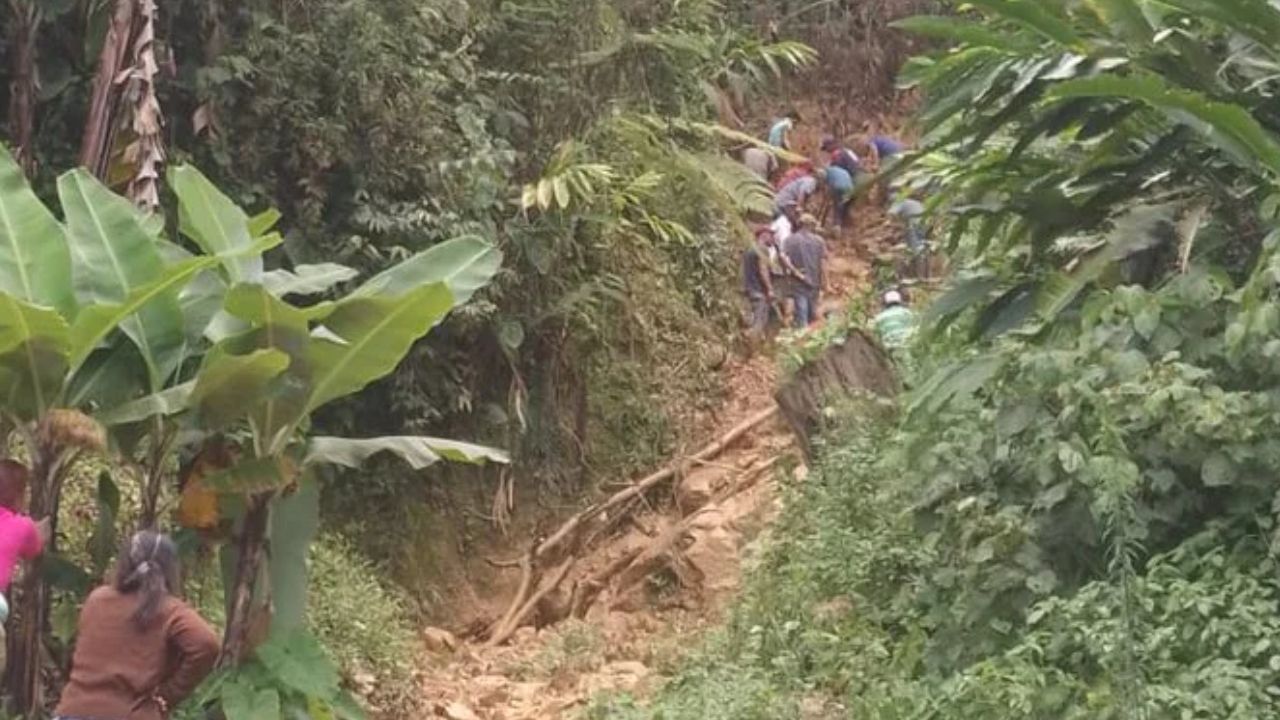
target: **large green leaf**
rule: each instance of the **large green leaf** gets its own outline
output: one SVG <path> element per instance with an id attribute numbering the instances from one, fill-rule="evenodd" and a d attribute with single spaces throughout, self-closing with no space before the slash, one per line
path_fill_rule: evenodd
<path id="1" fill-rule="evenodd" d="M 76 305 L 72 288 L 70 256 L 63 228 L 30 188 L 21 169 L 4 147 L 0 145 L 0 290 L 28 304 L 52 307 L 67 317 L 74 316 Z"/>
<path id="2" fill-rule="evenodd" d="M 136 290 L 156 280 L 165 271 L 161 254 L 140 213 L 128 200 L 111 192 L 86 171 L 78 168 L 58 178 L 59 195 L 65 215 L 73 259 L 73 274 L 79 299 L 85 304 L 122 303 Z M 185 352 L 185 337 L 182 312 L 174 289 L 158 296 L 120 324 L 122 330 L 137 346 L 147 364 L 153 389 L 158 389 L 177 367 Z"/>
<path id="3" fill-rule="evenodd" d="M 224 256 L 223 265 L 233 282 L 259 282 L 263 273 L 262 258 L 244 252 L 254 245 L 255 239 L 250 230 L 249 217 L 194 167 L 184 165 L 171 168 L 169 172 L 169 182 L 178 198 L 180 226 L 181 232 L 192 240 L 208 254 Z"/>
<path id="4" fill-rule="evenodd" d="M 358 273 L 354 269 L 335 263 L 308 264 L 297 265 L 293 271 L 283 270 L 274 270 L 266 273 L 263 278 L 263 285 L 274 295 L 281 297 L 293 294 L 308 295 L 325 292 L 337 284 L 355 278 Z"/>
<path id="5" fill-rule="evenodd" d="M 1087 0 L 1087 4 L 1105 25 L 1118 29 L 1124 36 L 1137 43 L 1148 44 L 1153 40 L 1155 30 L 1135 0 Z"/>
<path id="6" fill-rule="evenodd" d="M 290 365 L 290 356 L 275 349 L 261 349 L 245 355 L 228 355 L 216 349 L 207 356 L 205 363 L 197 377 L 188 404 L 196 413 L 198 423 L 209 429 L 221 429 L 246 416 L 250 410 L 260 405 L 269 394 L 270 385 Z"/>
<path id="7" fill-rule="evenodd" d="M 146 365 L 136 346 L 126 337 L 120 336 L 108 341 L 106 346 L 92 353 L 71 380 L 70 384 L 64 393 L 63 402 L 66 407 L 79 408 L 92 408 L 95 413 L 105 409 L 116 408 L 153 391 L 150 386 Z"/>
<path id="8" fill-rule="evenodd" d="M 259 349 L 272 349 L 286 354 L 290 359 L 285 375 L 255 409 L 252 418 L 256 431 L 265 438 L 268 447 L 276 447 L 286 441 L 291 428 L 305 415 L 312 387 L 309 351 L 313 342 L 308 325 L 311 315 L 317 315 L 333 305 L 325 304 L 304 310 L 293 306 L 269 293 L 261 285 L 244 284 L 233 287 L 226 295 L 226 309 L 228 316 L 247 324 L 250 329 L 219 342 L 219 350 L 232 355 L 243 355 Z"/>
<path id="9" fill-rule="evenodd" d="M 271 638 L 255 651 L 255 655 L 265 668 L 272 673 L 281 684 L 305 696 L 331 699 L 339 691 L 339 676 L 336 668 L 318 641 L 303 628 L 273 631 Z"/>
<path id="10" fill-rule="evenodd" d="M 312 372 L 312 391 L 306 407 L 309 412 L 335 399 L 355 392 L 392 371 L 400 362 L 413 344 L 444 318 L 454 304 L 453 296 L 444 283 L 434 283 L 397 297 L 355 297 L 339 303 L 324 321 L 325 328 L 342 342 L 319 337 L 313 340 L 308 354 Z"/>
<path id="11" fill-rule="evenodd" d="M 1183 10 L 1195 17 L 1208 18 L 1256 41 L 1262 49 L 1274 54 L 1280 53 L 1280 11 L 1264 0 L 1159 0 L 1163 4 Z"/>
<path id="12" fill-rule="evenodd" d="M 1019 35 L 995 30 L 983 25 L 966 21 L 955 16 L 938 16 L 922 15 L 901 19 L 890 23 L 892 27 L 908 32 L 935 38 L 955 41 L 974 47 L 987 47 L 996 49 L 1020 52 L 1035 49 L 1035 45 Z"/>
<path id="13" fill-rule="evenodd" d="M 985 301 L 1000 284 L 1000 280 L 991 273 L 980 273 L 964 277 L 958 277 L 952 280 L 946 292 L 929 304 L 920 321 L 922 327 L 928 327 L 941 320 L 949 318 L 971 307 L 980 301 Z"/>
<path id="14" fill-rule="evenodd" d="M 1063 18 L 1052 13 L 1049 8 L 1051 4 L 1041 0 L 967 0 L 971 4 L 994 13 L 1025 27 L 1053 41 L 1065 46 L 1076 47 L 1081 44 L 1081 40 L 1069 23 Z"/>
<path id="15" fill-rule="evenodd" d="M 277 500 L 271 514 L 271 550 L 268 569 L 271 585 L 271 595 L 274 611 L 272 622 L 273 634 L 305 627 L 306 616 L 308 552 L 319 528 L 320 514 L 320 485 L 313 473 L 304 472 L 300 477 L 295 491 Z M 265 659 L 260 649 L 259 658 Z"/>
<path id="16" fill-rule="evenodd" d="M 6 410 L 20 414 L 25 419 L 35 419 L 51 406 L 64 381 L 71 345 L 69 337 L 70 331 L 64 318 L 54 310 L 29 304 L 5 293 L 0 293 L 0 394 Z"/>
<path id="17" fill-rule="evenodd" d="M 286 456 L 244 458 L 231 467 L 223 469 L 206 476 L 203 480 L 206 487 L 213 491 L 232 494 L 252 494 L 277 491 L 290 485 L 297 477 L 297 466 Z"/>
<path id="18" fill-rule="evenodd" d="M 439 438 L 419 436 L 393 436 L 363 439 L 317 436 L 309 440 L 304 465 L 327 463 L 358 469 L 370 458 L 382 452 L 394 453 L 414 469 L 423 469 L 441 460 L 475 463 L 488 461 L 505 463 L 510 460 L 505 452 L 497 449 Z"/>
<path id="19" fill-rule="evenodd" d="M 192 380 L 109 409 L 95 416 L 101 424 L 108 427 L 139 422 L 153 416 L 169 416 L 185 411 L 190 405 L 190 397 L 195 387 L 195 381 Z"/>
<path id="20" fill-rule="evenodd" d="M 489 243 L 475 236 L 463 236 L 434 246 L 373 277 L 352 293 L 350 297 L 363 297 L 400 295 L 431 283 L 441 282 L 448 286 L 457 305 L 465 304 L 477 290 L 489 282 L 501 266 L 502 254 Z"/>
<path id="21" fill-rule="evenodd" d="M 282 716 L 278 691 L 270 688 L 258 689 L 243 676 L 225 683 L 221 689 L 222 710 L 228 720 L 280 720 Z"/>
<path id="22" fill-rule="evenodd" d="M 1199 93 L 1171 88 L 1156 75 L 1137 75 L 1129 76 L 1103 75 L 1098 77 L 1074 79 L 1057 85 L 1051 91 L 1051 96 L 1061 98 L 1086 97 L 1116 97 L 1141 101 L 1164 113 L 1172 120 L 1197 130 L 1216 146 L 1233 156 L 1241 165 L 1250 166 L 1260 165 L 1280 177 L 1280 144 L 1243 108 L 1237 105 L 1213 101 Z"/>
<path id="23" fill-rule="evenodd" d="M 1117 262 L 1166 241 L 1173 240 L 1178 210 L 1177 205 L 1141 205 L 1133 208 L 1116 220 L 1114 228 L 1100 247 L 1092 252 L 1069 271 L 1058 271 L 1048 276 L 1037 290 L 1035 303 L 1037 313 L 1046 320 L 1052 319 L 1066 309 L 1085 287 L 1097 280 L 1108 267 Z"/>
<path id="24" fill-rule="evenodd" d="M 179 290 L 200 273 L 222 261 L 245 257 L 256 257 L 280 242 L 279 236 L 270 235 L 259 239 L 248 246 L 221 257 L 199 256 L 166 267 L 156 280 L 133 291 L 123 303 L 116 305 L 98 305 L 87 308 L 80 313 L 71 329 L 72 352 L 70 365 L 73 372 L 107 335 L 125 320 L 159 298 L 167 297 Z"/>
<path id="25" fill-rule="evenodd" d="M 165 268 L 156 280 L 132 290 L 122 303 L 116 304 L 100 304 L 84 308 L 71 328 L 71 349 L 70 366 L 73 373 L 88 356 L 109 333 L 123 322 L 156 300 L 172 298 L 174 293 L 201 271 L 217 263 L 219 258 L 207 257 L 199 257 Z"/>
<path id="26" fill-rule="evenodd" d="M 922 410 L 930 414 L 937 413 L 956 397 L 966 397 L 973 394 L 998 373 L 1003 366 L 1003 359 L 995 355 L 987 355 L 959 361 L 940 368 L 919 387 L 910 393 L 908 407 L 908 414 L 913 415 Z"/>

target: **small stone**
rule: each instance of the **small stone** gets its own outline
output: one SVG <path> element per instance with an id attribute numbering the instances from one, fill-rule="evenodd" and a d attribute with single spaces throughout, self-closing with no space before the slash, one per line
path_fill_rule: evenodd
<path id="1" fill-rule="evenodd" d="M 630 675 L 638 677 L 642 677 L 647 676 L 650 672 L 649 668 L 641 662 L 635 661 L 619 661 L 608 664 L 607 668 L 608 672 L 617 675 Z"/>
<path id="2" fill-rule="evenodd" d="M 687 473 L 680 480 L 675 489 L 677 503 L 682 512 L 687 515 L 707 505 L 713 497 L 718 487 L 725 483 L 725 471 L 721 468 L 713 466 L 697 468 Z"/>
<path id="3" fill-rule="evenodd" d="M 460 703 L 453 703 L 444 708 L 444 716 L 450 720 L 480 720 L 479 716 L 474 713 L 469 707 Z"/>
<path id="4" fill-rule="evenodd" d="M 448 631 L 440 628 L 432 627 L 428 627 L 422 631 L 424 643 L 430 652 L 442 654 L 456 651 L 459 643 L 456 637 Z"/>

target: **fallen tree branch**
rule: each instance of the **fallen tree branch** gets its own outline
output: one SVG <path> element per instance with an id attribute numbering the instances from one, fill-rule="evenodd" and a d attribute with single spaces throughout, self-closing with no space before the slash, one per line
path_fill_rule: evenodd
<path id="1" fill-rule="evenodd" d="M 485 647 L 493 647 L 506 642 L 517 629 L 521 627 L 540 601 L 548 594 L 558 587 L 567 575 L 574 562 L 573 557 L 565 560 L 557 570 L 545 581 L 540 584 L 538 590 L 529 597 L 510 618 L 506 624 L 500 626 L 485 644 Z"/>
<path id="2" fill-rule="evenodd" d="M 533 571 L 535 546 L 531 545 L 529 549 L 518 562 L 522 573 L 520 583 L 513 601 L 504 614 L 492 627 L 489 633 L 488 645 L 495 645 L 493 638 L 497 637 L 505 631 L 512 622 L 525 601 L 533 582 Z"/>
<path id="3" fill-rule="evenodd" d="M 701 515 L 717 508 L 727 500 L 756 485 L 761 478 L 765 477 L 778 461 L 779 457 L 775 456 L 743 473 L 743 478 L 730 486 L 704 507 L 693 512 L 658 535 L 652 543 L 636 552 L 628 554 L 630 561 L 625 563 L 615 561 L 602 572 L 591 578 L 591 582 L 599 584 L 601 588 L 612 580 L 614 576 L 619 577 L 612 591 L 615 600 L 621 597 L 637 583 L 662 566 L 664 557 L 676 549 Z M 676 566 L 678 578 L 685 580 Z M 587 611 L 585 605 L 581 612 Z M 673 556 L 673 561 L 679 560 Z"/>
<path id="4" fill-rule="evenodd" d="M 587 508 L 573 516 L 538 546 L 534 553 L 535 558 L 541 558 L 571 537 L 581 525 L 602 513 L 606 512 L 629 500 L 638 496 L 655 486 L 674 477 L 684 463 L 675 463 L 636 482 L 603 501 Z M 774 404 L 767 409 L 755 414 L 730 430 L 689 458 L 689 462 L 699 462 L 709 460 L 717 456 L 741 437 L 759 425 L 775 417 L 780 409 Z"/>
<path id="5" fill-rule="evenodd" d="M 575 589 L 574 595 L 571 602 L 571 616 L 580 619 L 585 617 L 587 611 L 612 578 L 616 574 L 632 564 L 635 559 L 646 548 L 642 547 L 636 547 L 624 553 L 593 575 L 580 582 Z"/>
<path id="6" fill-rule="evenodd" d="M 561 565 L 548 583 L 541 582 L 541 574 L 537 569 L 538 564 L 554 550 L 575 536 L 583 526 L 600 515 L 640 498 L 650 489 L 677 476 L 678 472 L 690 463 L 708 461 L 716 457 L 744 435 L 760 425 L 776 417 L 780 411 L 776 404 L 753 415 L 735 426 L 686 460 L 670 464 L 665 468 L 641 479 L 606 499 L 577 513 L 564 522 L 557 531 L 535 546 L 519 561 L 522 571 L 521 585 L 503 618 L 495 624 L 486 645 L 491 647 L 506 641 L 520 625 L 535 603 L 562 582 L 572 564 L 572 557 Z M 634 563 L 637 558 L 633 557 L 614 571 L 600 574 L 606 578 Z M 490 564 L 507 567 L 511 561 L 489 560 Z M 529 594 L 535 584 L 539 590 L 530 598 Z"/>

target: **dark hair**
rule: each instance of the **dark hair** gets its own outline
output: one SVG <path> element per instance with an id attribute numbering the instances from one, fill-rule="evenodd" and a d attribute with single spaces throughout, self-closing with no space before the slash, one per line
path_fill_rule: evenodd
<path id="1" fill-rule="evenodd" d="M 29 480 L 29 470 L 25 465 L 10 459 L 0 460 L 0 506 L 15 511 L 20 510 Z"/>
<path id="2" fill-rule="evenodd" d="M 131 619 L 139 629 L 146 629 L 154 619 L 162 601 L 179 586 L 177 547 L 168 536 L 154 531 L 141 531 L 134 534 L 121 550 L 116 566 L 113 586 L 123 594 L 140 594 L 141 598 Z"/>

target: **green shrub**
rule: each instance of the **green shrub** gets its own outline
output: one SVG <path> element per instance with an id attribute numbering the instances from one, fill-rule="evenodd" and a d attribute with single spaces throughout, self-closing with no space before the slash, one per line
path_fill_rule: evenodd
<path id="1" fill-rule="evenodd" d="M 381 581 L 376 568 L 357 553 L 350 541 L 340 535 L 330 533 L 322 536 L 311 550 L 308 618 L 311 628 L 337 663 L 347 683 L 356 690 L 382 715 L 389 718 L 417 717 L 421 705 L 420 689 L 415 678 L 417 648 L 414 640 L 416 632 L 403 598 Z"/>

